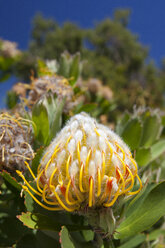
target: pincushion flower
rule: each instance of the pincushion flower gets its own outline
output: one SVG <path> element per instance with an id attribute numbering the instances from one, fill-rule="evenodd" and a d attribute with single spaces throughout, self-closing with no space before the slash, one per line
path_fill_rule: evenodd
<path id="1" fill-rule="evenodd" d="M 34 154 L 30 144 L 32 140 L 32 133 L 31 124 L 29 120 L 24 119 L 20 117 L 16 117 L 12 116 L 7 113 L 4 113 L 0 114 L 0 162 L 1 168 L 2 168 L 9 171 L 15 171 L 15 169 L 20 169 L 18 170 L 24 171 L 28 168 L 24 165 L 29 161 L 29 162 L 34 158 Z"/>
<path id="2" fill-rule="evenodd" d="M 93 208 L 102 206 L 107 207 L 111 207 L 120 195 L 133 195 L 138 193 L 142 187 L 141 181 L 138 175 L 138 170 L 137 165 L 131 154 L 130 150 L 117 134 L 103 125 L 97 123 L 96 120 L 84 113 L 81 113 L 71 118 L 67 124 L 52 142 L 46 150 L 41 160 L 36 178 L 31 170 L 31 173 L 36 182 L 37 190 L 31 187 L 23 175 L 18 170 L 17 172 L 22 178 L 26 185 L 22 187 L 28 192 L 38 204 L 49 210 L 58 210 L 63 209 L 67 211 L 73 211 L 82 209 L 88 206 Z M 136 177 L 139 182 L 139 189 L 133 192 L 132 191 Z M 41 202 L 33 193 L 37 194 L 42 200 Z"/>

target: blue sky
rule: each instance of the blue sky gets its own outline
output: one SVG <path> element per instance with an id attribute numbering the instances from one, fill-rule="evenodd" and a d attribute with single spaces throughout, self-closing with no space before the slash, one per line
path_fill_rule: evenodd
<path id="1" fill-rule="evenodd" d="M 165 0 L 99 0 L 29 0 L 0 0 L 0 38 L 16 41 L 19 45 L 19 49 L 26 49 L 30 38 L 32 19 L 37 12 L 41 12 L 46 17 L 52 17 L 60 23 L 67 21 L 72 21 L 83 27 L 92 27 L 96 21 L 100 21 L 107 17 L 111 17 L 116 8 L 130 8 L 132 12 L 129 27 L 129 29 L 138 35 L 141 42 L 150 48 L 150 57 L 154 59 L 158 65 L 165 54 L 165 4 Z M 0 84 L 0 92 L 4 86 Z"/>
<path id="2" fill-rule="evenodd" d="M 60 23 L 70 20 L 76 23 L 83 27 L 91 27 L 94 23 L 107 17 L 112 16 L 113 12 L 116 8 L 130 8 L 132 11 L 131 19 L 129 27 L 133 32 L 138 34 L 141 42 L 150 47 L 150 56 L 153 57 L 158 64 L 163 56 L 165 56 L 165 17 L 164 13 L 165 7 L 165 1 L 163 0 L 156 1 L 156 0 L 80 0 L 10 0 L 0 0 L 0 37 L 18 42 L 21 49 L 26 49 L 30 38 L 31 22 L 32 19 L 37 12 L 42 12 L 45 17 L 52 17 Z"/>

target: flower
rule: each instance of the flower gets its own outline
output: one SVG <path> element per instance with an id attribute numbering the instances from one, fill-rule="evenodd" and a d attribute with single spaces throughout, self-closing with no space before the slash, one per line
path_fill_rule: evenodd
<path id="1" fill-rule="evenodd" d="M 26 161 L 30 161 L 34 158 L 34 154 L 32 149 L 29 143 L 31 140 L 31 132 L 30 121 L 24 119 L 20 117 L 14 117 L 10 115 L 7 113 L 2 113 L 0 116 L 0 164 L 2 168 L 8 171 L 15 171 L 15 169 L 20 169 L 18 170 L 25 171 L 27 168 L 26 164 L 25 166 Z"/>
<path id="2" fill-rule="evenodd" d="M 18 83 L 17 84 L 13 86 L 13 90 L 15 93 L 23 98 L 28 107 L 31 107 L 36 104 L 37 101 L 44 95 L 49 91 L 57 95 L 57 99 L 60 101 L 64 99 L 65 98 L 66 99 L 66 103 L 64 107 L 64 112 L 67 113 L 78 103 L 74 97 L 74 93 L 72 88 L 69 84 L 68 80 L 65 78 L 61 76 L 54 75 L 52 76 L 47 75 L 33 80 L 30 84 Z M 25 97 L 26 93 L 27 95 L 27 100 Z"/>
<path id="3" fill-rule="evenodd" d="M 142 189 L 142 184 L 137 172 L 137 165 L 131 154 L 130 150 L 117 134 L 103 125 L 97 123 L 96 120 L 84 113 L 73 116 L 65 127 L 61 131 L 45 151 L 38 169 L 37 177 L 32 173 L 33 178 L 35 179 L 38 191 L 31 187 L 23 175 L 18 170 L 17 172 L 22 178 L 27 186 L 22 186 L 33 198 L 37 203 L 49 210 L 56 210 L 63 209 L 67 211 L 72 211 L 79 210 L 88 206 L 93 208 L 102 206 L 107 207 L 111 207 L 120 195 L 133 195 L 138 193 Z M 139 189 L 133 192 L 131 191 L 134 185 L 135 178 L 137 178 L 140 185 Z M 31 192 L 32 191 L 42 198 L 46 204 L 41 203 Z"/>
<path id="4" fill-rule="evenodd" d="M 17 43 L 6 40 L 4 40 L 0 39 L 0 55 L 4 56 L 6 58 L 13 58 L 17 56 L 21 55 L 21 51 L 17 49 Z"/>

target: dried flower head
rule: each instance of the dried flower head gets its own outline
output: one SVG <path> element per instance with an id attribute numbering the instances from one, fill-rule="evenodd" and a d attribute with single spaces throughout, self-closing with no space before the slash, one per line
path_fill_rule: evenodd
<path id="1" fill-rule="evenodd" d="M 54 76 L 50 76 L 46 75 L 48 76 L 43 76 L 37 79 L 32 80 L 31 84 L 26 85 L 28 84 L 18 83 L 16 88 L 14 85 L 13 90 L 14 92 L 24 98 L 26 93 L 27 93 L 27 95 L 26 104 L 30 107 L 34 105 L 39 99 L 44 94 L 45 94 L 49 91 L 53 92 L 52 93 L 57 95 L 57 100 L 61 100 L 66 97 L 66 103 L 64 107 L 64 112 L 67 112 L 75 106 L 76 102 L 74 102 L 74 95 L 72 87 L 70 86 L 68 80 L 63 77 L 55 75 Z"/>
<path id="2" fill-rule="evenodd" d="M 8 58 L 12 58 L 21 54 L 21 51 L 17 49 L 17 43 L 6 40 L 4 40 L 0 39 L 1 46 L 0 53 L 3 56 Z"/>
<path id="3" fill-rule="evenodd" d="M 112 206 L 120 195 L 133 195 L 138 193 L 142 187 L 141 181 L 137 173 L 137 165 L 131 154 L 130 150 L 117 134 L 106 127 L 96 122 L 97 121 L 84 113 L 81 113 L 71 118 L 71 119 L 49 146 L 41 160 L 36 178 L 32 172 L 33 177 L 36 181 L 38 191 L 32 188 L 23 175 L 18 170 L 17 172 L 28 186 L 22 186 L 33 198 L 39 204 L 49 210 L 55 210 L 64 209 L 67 211 L 72 211 L 82 209 L 88 205 L 90 207 L 99 207 L 101 206 L 108 207 Z M 136 178 L 138 179 L 140 186 L 137 191 L 131 192 Z M 43 199 L 46 204 L 41 203 L 31 192 L 31 190 Z"/>
<path id="4" fill-rule="evenodd" d="M 22 171 L 26 170 L 27 166 L 25 165 L 26 161 L 30 161 L 34 158 L 34 154 L 32 149 L 29 143 L 31 140 L 31 130 L 29 121 L 24 119 L 20 117 L 13 117 L 11 116 L 7 113 L 2 113 L 4 114 L 0 114 L 0 134 L 1 132 L 0 141 L 0 162 L 1 168 L 5 169 L 9 171 L 13 171 L 16 169 L 22 170 Z"/>

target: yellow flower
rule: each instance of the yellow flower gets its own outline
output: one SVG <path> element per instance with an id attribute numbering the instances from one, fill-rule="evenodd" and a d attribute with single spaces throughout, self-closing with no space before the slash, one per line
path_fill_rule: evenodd
<path id="1" fill-rule="evenodd" d="M 31 172 L 32 176 L 36 181 L 37 191 L 28 183 L 23 175 L 18 170 L 17 172 L 22 178 L 27 186 L 22 186 L 33 198 L 36 202 L 45 208 L 51 210 L 58 210 L 63 209 L 70 212 L 88 207 L 98 207 L 102 206 L 107 207 L 111 207 L 120 195 L 133 195 L 138 193 L 142 187 L 141 181 L 137 173 L 137 165 L 131 154 L 130 150 L 117 134 L 103 125 L 97 123 L 96 120 L 84 113 L 82 113 L 73 117 L 61 131 L 46 150 L 38 169 L 37 177 Z M 135 182 L 135 178 L 137 178 L 140 185 L 137 191 L 131 192 Z M 31 191 L 41 197 L 46 204 L 42 203 L 33 195 Z"/>

